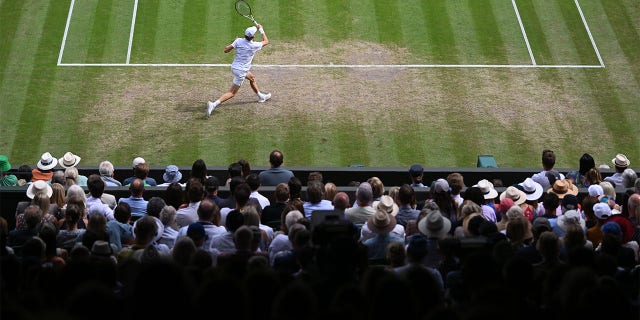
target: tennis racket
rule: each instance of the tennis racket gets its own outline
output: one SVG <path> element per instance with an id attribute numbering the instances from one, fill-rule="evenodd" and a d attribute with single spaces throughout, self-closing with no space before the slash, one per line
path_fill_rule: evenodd
<path id="1" fill-rule="evenodd" d="M 257 26 L 258 24 L 254 18 L 252 14 L 252 11 L 250 6 L 247 2 L 243 0 L 238 0 L 235 4 L 236 11 L 241 15 L 246 18 L 250 20 Z"/>

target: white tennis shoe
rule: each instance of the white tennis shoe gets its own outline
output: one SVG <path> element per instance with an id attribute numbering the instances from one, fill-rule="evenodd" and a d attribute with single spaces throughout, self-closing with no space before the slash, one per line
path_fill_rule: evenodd
<path id="1" fill-rule="evenodd" d="M 271 93 L 267 93 L 263 95 L 258 101 L 260 103 L 262 103 L 270 99 L 271 97 Z"/>
<path id="2" fill-rule="evenodd" d="M 207 106 L 207 117 L 210 117 L 212 113 L 215 108 L 214 104 L 212 103 L 214 102 L 208 101 Z"/>

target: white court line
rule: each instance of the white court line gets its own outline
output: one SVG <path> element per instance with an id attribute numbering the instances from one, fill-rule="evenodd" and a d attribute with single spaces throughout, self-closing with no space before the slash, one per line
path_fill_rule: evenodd
<path id="1" fill-rule="evenodd" d="M 589 27 L 578 2 L 578 0 L 574 0 L 579 12 L 584 25 L 586 29 L 591 42 L 601 66 L 604 68 L 605 66 L 595 42 Z"/>
<path id="2" fill-rule="evenodd" d="M 587 69 L 600 68 L 604 67 L 601 65 L 510 65 L 498 65 L 476 64 L 459 65 L 455 64 L 397 64 L 375 65 L 353 65 L 331 64 L 292 64 L 288 65 L 268 64 L 255 64 L 251 67 L 262 68 L 351 68 L 355 69 L 359 68 L 382 69 L 387 68 L 391 69 L 404 68 L 506 68 L 504 69 L 513 68 L 583 68 Z M 185 64 L 163 63 L 139 63 L 135 64 L 123 63 L 65 63 L 58 65 L 64 67 L 230 67 L 230 64 Z"/>
<path id="3" fill-rule="evenodd" d="M 129 40 L 127 53 L 126 60 L 126 64 L 129 64 L 130 60 L 132 44 L 134 34 L 135 24 L 137 14 L 138 0 L 135 0 L 134 9 L 131 24 Z"/>
<path id="4" fill-rule="evenodd" d="M 520 16 L 519 11 L 515 2 L 515 0 L 512 0 L 512 4 L 514 8 L 517 18 L 519 24 L 530 56 L 533 65 L 537 65 L 529 43 L 527 35 L 525 30 Z"/>
<path id="5" fill-rule="evenodd" d="M 64 32 L 63 38 L 61 46 L 57 63 L 59 67 L 61 64 L 62 57 L 63 55 L 69 28 L 70 22 L 71 19 L 74 6 L 75 0 L 72 0 L 71 2 L 69 11 Z"/>

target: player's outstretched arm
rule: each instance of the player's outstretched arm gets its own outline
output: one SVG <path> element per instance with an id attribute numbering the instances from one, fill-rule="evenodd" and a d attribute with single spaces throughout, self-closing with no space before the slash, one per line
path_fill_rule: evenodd
<path id="1" fill-rule="evenodd" d="M 269 40 L 261 24 L 257 24 L 258 30 L 261 34 L 263 39 L 262 44 L 263 47 L 269 44 Z"/>

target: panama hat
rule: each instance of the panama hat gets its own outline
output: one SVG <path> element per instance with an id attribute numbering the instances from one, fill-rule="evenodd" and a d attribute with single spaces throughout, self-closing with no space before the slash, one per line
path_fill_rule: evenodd
<path id="1" fill-rule="evenodd" d="M 37 168 L 41 170 L 50 170 L 54 168 L 57 164 L 57 159 L 52 156 L 49 152 L 46 152 L 42 154 L 41 158 L 37 164 Z"/>
<path id="2" fill-rule="evenodd" d="M 376 202 L 375 208 L 379 210 L 382 210 L 395 217 L 397 214 L 399 210 L 398 206 L 393 199 L 393 198 L 387 195 L 382 195 L 384 196 L 381 196 L 380 200 Z"/>
<path id="3" fill-rule="evenodd" d="M 442 239 L 447 235 L 451 228 L 451 224 L 450 220 L 443 216 L 438 210 L 433 210 L 423 217 L 418 224 L 418 230 L 423 234 L 431 238 L 437 238 Z"/>
<path id="4" fill-rule="evenodd" d="M 504 199 L 505 198 L 509 198 L 513 200 L 515 205 L 519 205 L 523 203 L 527 200 L 526 195 L 526 193 L 517 188 L 513 186 L 509 186 L 505 191 L 500 194 L 500 200 Z"/>
<path id="5" fill-rule="evenodd" d="M 498 192 L 494 189 L 493 183 L 492 183 L 486 179 L 483 179 L 479 181 L 478 182 L 474 187 L 479 187 L 482 192 L 485 200 L 486 199 L 493 199 L 497 197 L 498 196 Z"/>
<path id="6" fill-rule="evenodd" d="M 71 167 L 75 167 L 79 162 L 82 158 L 70 152 L 67 152 L 62 158 L 58 159 L 58 161 L 62 167 L 67 168 Z"/>
<path id="7" fill-rule="evenodd" d="M 612 161 L 613 164 L 618 167 L 628 167 L 630 164 L 630 162 L 627 157 L 623 154 L 617 154 L 616 156 Z"/>
<path id="8" fill-rule="evenodd" d="M 577 195 L 578 193 L 578 188 L 574 185 L 568 180 L 556 180 L 553 185 L 552 187 L 547 190 L 547 193 L 555 193 L 558 197 L 560 199 L 564 198 L 565 195 L 570 194 Z"/>
<path id="9" fill-rule="evenodd" d="M 395 217 L 389 214 L 385 211 L 377 209 L 373 216 L 368 219 L 367 224 L 368 227 L 372 232 L 380 234 L 388 233 L 394 229 L 396 225 L 396 221 Z"/>
<path id="10" fill-rule="evenodd" d="M 523 182 L 519 184 L 526 195 L 526 199 L 529 200 L 539 200 L 544 191 L 542 185 L 531 178 L 526 178 Z"/>
<path id="11" fill-rule="evenodd" d="M 29 185 L 27 189 L 26 194 L 30 199 L 33 199 L 37 193 L 45 192 L 49 199 L 52 195 L 53 191 L 50 185 L 44 181 L 42 180 L 38 180 Z"/>

